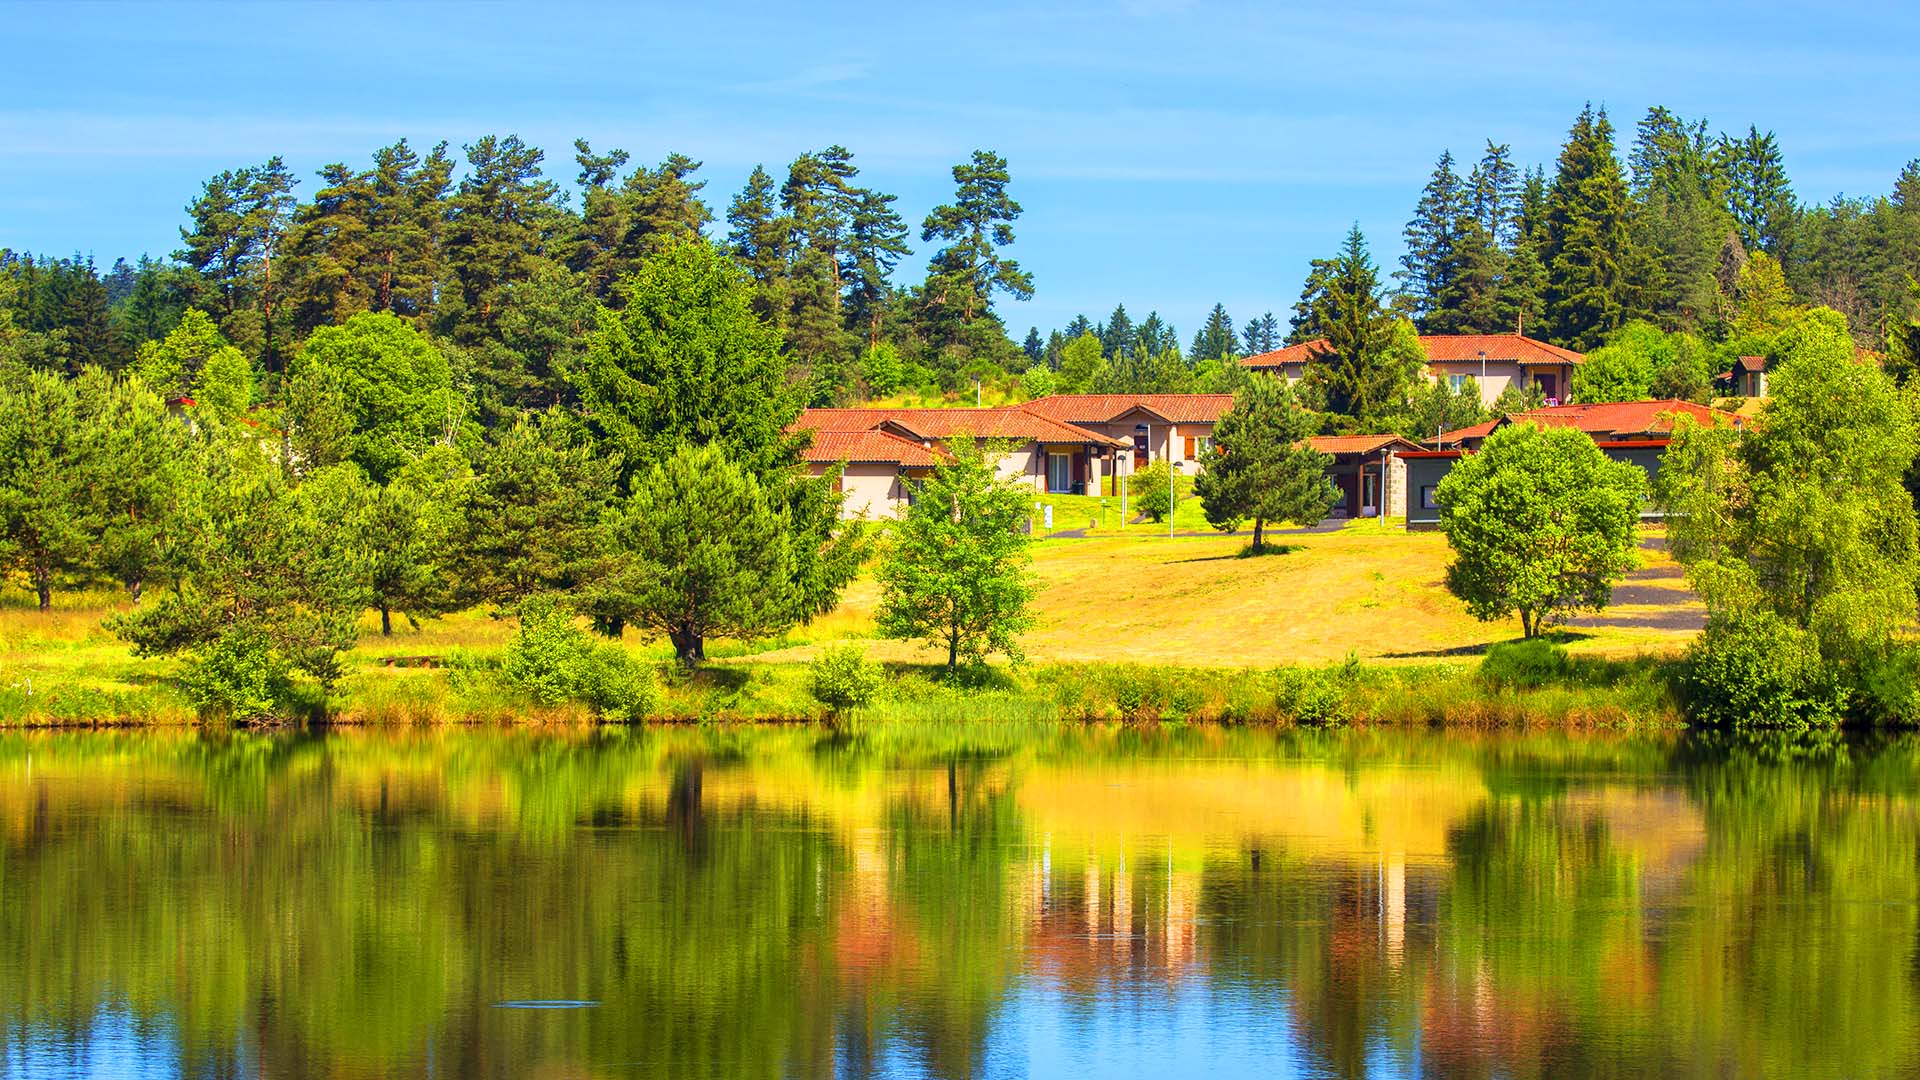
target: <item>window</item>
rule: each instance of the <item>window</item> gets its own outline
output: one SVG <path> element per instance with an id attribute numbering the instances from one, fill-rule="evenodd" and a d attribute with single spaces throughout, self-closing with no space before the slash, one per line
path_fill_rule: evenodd
<path id="1" fill-rule="evenodd" d="M 1437 485 L 1423 485 L 1420 489 L 1420 508 L 1432 510 L 1438 509 L 1437 496 Z"/>
<path id="2" fill-rule="evenodd" d="M 1462 374 L 1451 374 L 1447 377 L 1450 391 L 1454 393 L 1460 393 L 1464 388 L 1467 380 L 1469 376 Z"/>
<path id="3" fill-rule="evenodd" d="M 1048 453 L 1047 458 L 1047 472 L 1048 492 L 1053 493 L 1066 493 L 1071 491 L 1071 455 L 1063 453 Z"/>
<path id="4" fill-rule="evenodd" d="M 1198 460 L 1215 452 L 1215 443 L 1212 435 L 1194 437 L 1190 440 L 1192 447 L 1188 457 L 1194 460 Z"/>

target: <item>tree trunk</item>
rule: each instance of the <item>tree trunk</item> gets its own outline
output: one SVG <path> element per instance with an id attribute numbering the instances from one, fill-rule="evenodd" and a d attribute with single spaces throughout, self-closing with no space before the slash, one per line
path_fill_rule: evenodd
<path id="1" fill-rule="evenodd" d="M 675 649 L 678 660 L 683 666 L 694 667 L 704 660 L 704 641 L 702 633 L 686 628 L 682 628 L 669 631 L 669 638 Z"/>
<path id="2" fill-rule="evenodd" d="M 1257 555 L 1263 552 L 1263 532 L 1264 520 L 1257 516 L 1254 521 L 1252 552 Z"/>
<path id="3" fill-rule="evenodd" d="M 1532 611 L 1523 608 L 1520 612 L 1523 625 L 1523 640 L 1532 639 L 1535 635 L 1535 631 Z"/>
<path id="4" fill-rule="evenodd" d="M 950 632 L 949 639 L 949 655 L 947 663 L 947 668 L 950 674 L 957 670 L 958 644 L 959 634 Z"/>
<path id="5" fill-rule="evenodd" d="M 51 606 L 51 589 L 50 572 L 43 569 L 36 569 L 33 574 L 33 578 L 38 600 L 38 610 L 43 613 L 49 611 Z"/>
<path id="6" fill-rule="evenodd" d="M 383 637 L 390 636 L 392 632 L 391 625 L 391 617 L 390 610 L 387 605 L 382 604 L 379 609 L 381 618 L 381 632 Z"/>
<path id="7" fill-rule="evenodd" d="M 132 603 L 137 606 L 141 602 L 143 595 L 143 581 L 139 580 L 135 580 L 128 583 L 128 588 L 131 595 Z"/>

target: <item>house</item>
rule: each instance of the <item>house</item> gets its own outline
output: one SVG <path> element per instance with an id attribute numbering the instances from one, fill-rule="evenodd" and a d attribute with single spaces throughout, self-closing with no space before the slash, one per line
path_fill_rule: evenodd
<path id="1" fill-rule="evenodd" d="M 1424 449 L 1403 453 L 1409 501 L 1407 520 L 1409 529 L 1437 527 L 1439 519 L 1436 487 L 1457 461 L 1465 455 L 1477 452 L 1491 432 L 1512 423 L 1531 423 L 1543 427 L 1572 427 L 1587 433 L 1609 458 L 1634 464 L 1654 479 L 1678 417 L 1687 416 L 1702 424 L 1728 423 L 1737 427 L 1743 422 L 1737 415 L 1678 399 L 1660 399 L 1643 401 L 1559 406 L 1506 415 L 1473 426 L 1439 434 Z"/>
<path id="2" fill-rule="evenodd" d="M 847 431 L 817 429 L 802 456 L 812 475 L 821 476 L 836 465 L 842 466 L 835 490 L 844 496 L 842 516 L 847 518 L 895 516 L 914 501 L 921 481 L 947 456 L 937 449 L 889 431 L 872 429 Z"/>
<path id="3" fill-rule="evenodd" d="M 950 439 L 961 437 L 996 441 L 1010 448 L 998 463 L 1000 476 L 1028 482 L 1036 491 L 1067 494 L 1098 490 L 1102 479 L 1124 468 L 1130 444 L 1017 406 L 993 408 L 834 408 L 805 410 L 793 427 L 820 433 L 882 432 L 916 444 L 932 453 Z"/>
<path id="4" fill-rule="evenodd" d="M 1458 391 L 1468 379 L 1476 380 L 1483 404 L 1490 406 L 1508 386 L 1537 386 L 1550 405 L 1556 405 L 1567 393 L 1573 369 L 1584 361 L 1584 355 L 1517 334 L 1469 334 L 1465 335 L 1423 335 L 1418 338 L 1428 360 L 1428 377 L 1436 382 L 1445 381 Z M 1317 339 L 1244 358 L 1240 363 L 1252 369 L 1283 375 L 1295 383 L 1303 378 L 1308 366 L 1329 349 L 1325 339 Z"/>
<path id="5" fill-rule="evenodd" d="M 1089 394 L 1081 395 L 1056 395 L 1028 402 L 1019 408 L 1121 441 L 1129 445 L 1131 469 L 1171 457 L 1192 476 L 1214 450 L 1213 434 L 1216 421 L 1234 404 L 1231 394 Z"/>
<path id="6" fill-rule="evenodd" d="M 1725 384 L 1732 395 L 1749 398 L 1759 398 L 1767 396 L 1767 358 L 1763 356 L 1741 356 L 1736 359 L 1731 370 L 1719 376 L 1719 381 Z"/>
<path id="7" fill-rule="evenodd" d="M 1334 518 L 1404 516 L 1406 512 L 1407 481 L 1404 454 L 1422 450 L 1418 444 L 1396 435 L 1341 435 L 1312 437 L 1305 441 L 1309 447 L 1334 459 L 1327 472 L 1341 496 L 1329 515 Z"/>

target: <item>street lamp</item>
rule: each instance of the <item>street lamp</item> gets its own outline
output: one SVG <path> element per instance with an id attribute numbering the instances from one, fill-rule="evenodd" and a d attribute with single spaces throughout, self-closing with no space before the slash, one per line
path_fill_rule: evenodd
<path id="1" fill-rule="evenodd" d="M 1173 459 L 1170 453 L 1168 457 L 1169 467 L 1169 504 L 1168 515 L 1169 539 L 1174 538 L 1175 498 L 1174 479 L 1175 473 L 1182 467 L 1182 462 Z"/>

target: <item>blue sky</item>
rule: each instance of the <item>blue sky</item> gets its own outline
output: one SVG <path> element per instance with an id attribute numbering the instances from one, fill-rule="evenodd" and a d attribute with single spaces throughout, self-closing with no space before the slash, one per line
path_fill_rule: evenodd
<path id="1" fill-rule="evenodd" d="M 1136 318 L 1156 308 L 1187 336 L 1216 299 L 1239 320 L 1267 309 L 1285 316 L 1311 258 L 1329 253 L 1356 220 L 1385 264 L 1398 259 L 1400 230 L 1439 152 L 1474 158 L 1488 137 L 1511 144 L 1521 163 L 1551 162 L 1571 119 L 1588 99 L 1606 106 L 1624 132 L 1655 102 L 1727 130 L 1774 129 L 1801 198 L 1888 191 L 1901 163 L 1920 155 L 1920 13 L 1907 6 L 1652 3 L 1400 5 L 1136 3 L 1106 4 L 639 4 L 217 5 L 213 6 L 0 3 L 0 246 L 99 259 L 173 249 L 184 205 L 210 173 L 282 154 L 305 179 L 329 160 L 363 164 L 373 149 L 404 135 L 419 145 L 509 131 L 549 150 L 549 173 L 571 185 L 573 137 L 653 161 L 676 149 L 700 160 L 716 215 L 758 162 L 777 172 L 800 151 L 840 142 L 914 222 L 950 191 L 949 167 L 980 146 L 1007 156 L 1024 210 L 1013 252 L 1036 277 L 1035 300 L 1003 307 L 1015 335 L 1125 303 Z"/>

